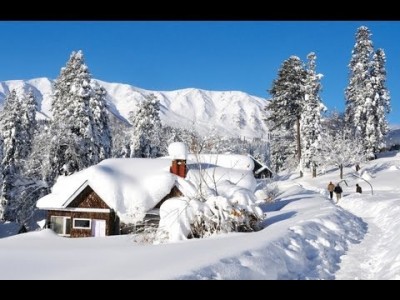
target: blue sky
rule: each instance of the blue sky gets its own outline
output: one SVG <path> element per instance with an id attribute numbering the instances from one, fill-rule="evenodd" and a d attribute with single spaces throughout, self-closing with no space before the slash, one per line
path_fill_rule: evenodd
<path id="1" fill-rule="evenodd" d="M 60 21 L 11 22 L 1 21 L 0 28 L 2 43 L 0 50 L 0 81 L 15 79 L 29 79 L 37 77 L 56 78 L 69 57 L 71 51 L 82 49 L 88 66 L 94 77 L 105 81 L 127 83 L 141 88 L 157 90 L 171 90 L 192 87 L 211 90 L 238 90 L 265 98 L 269 97 L 267 90 L 276 76 L 281 63 L 291 55 L 296 55 L 305 61 L 307 53 L 314 51 L 317 55 L 317 71 L 324 74 L 322 100 L 329 109 L 344 110 L 344 89 L 348 82 L 348 65 L 355 40 L 356 29 L 363 24 L 370 28 L 375 49 L 383 47 L 387 56 L 388 87 L 392 97 L 392 113 L 388 116 L 391 124 L 400 124 L 400 105 L 398 101 L 400 94 L 400 21 L 234 21 L 200 21 L 196 22 L 180 21 L 106 21 L 100 22 L 88 21 L 84 22 Z"/>

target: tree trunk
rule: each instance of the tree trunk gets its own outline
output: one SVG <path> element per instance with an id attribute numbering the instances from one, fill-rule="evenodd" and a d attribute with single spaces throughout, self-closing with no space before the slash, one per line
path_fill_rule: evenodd
<path id="1" fill-rule="evenodd" d="M 314 179 L 317 175 L 317 169 L 315 165 L 313 165 L 312 176 Z"/>
<path id="2" fill-rule="evenodd" d="M 301 151 L 300 134 L 300 117 L 297 117 L 296 124 L 296 132 L 297 150 L 297 156 L 298 162 L 300 165 L 301 159 Z M 303 177 L 303 173 L 301 167 L 300 170 L 300 177 Z"/>
<path id="3" fill-rule="evenodd" d="M 339 167 L 340 169 L 340 179 L 343 179 L 343 166 L 341 163 Z"/>

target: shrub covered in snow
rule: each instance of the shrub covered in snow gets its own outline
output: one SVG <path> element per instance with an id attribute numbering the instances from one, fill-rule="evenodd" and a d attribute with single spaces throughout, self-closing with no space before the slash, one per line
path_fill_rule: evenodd
<path id="1" fill-rule="evenodd" d="M 277 186 L 276 182 L 273 182 L 264 180 L 260 180 L 257 186 L 256 192 L 255 193 L 255 197 L 256 197 L 258 201 L 269 202 L 267 203 L 274 202 L 279 190 Z"/>
<path id="2" fill-rule="evenodd" d="M 241 172 L 243 176 L 242 180 L 235 183 L 227 179 L 215 181 L 212 185 L 204 182 L 210 176 L 204 176 L 205 171 L 220 173 L 221 169 L 216 172 L 213 167 L 206 170 L 190 170 L 187 178 L 197 178 L 197 181 L 182 181 L 180 187 L 184 189 L 186 197 L 172 198 L 162 204 L 160 208 L 160 224 L 157 235 L 157 242 L 185 240 L 187 238 L 198 238 L 207 237 L 215 234 L 233 232 L 242 232 L 257 231 L 259 228 L 259 223 L 263 218 L 263 214 L 261 210 L 257 205 L 257 200 L 254 194 L 255 184 L 253 184 L 254 178 L 250 171 L 240 170 L 235 172 Z M 246 187 L 241 186 L 239 182 L 246 186 Z M 198 175 L 201 171 L 204 175 Z M 234 178 L 232 173 L 230 179 Z M 194 176 L 195 171 L 198 176 Z"/>

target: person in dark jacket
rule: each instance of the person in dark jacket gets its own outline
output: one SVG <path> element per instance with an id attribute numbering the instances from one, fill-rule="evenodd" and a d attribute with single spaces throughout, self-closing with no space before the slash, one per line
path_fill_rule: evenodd
<path id="1" fill-rule="evenodd" d="M 361 194 L 362 193 L 362 189 L 357 183 L 356 185 L 356 192 Z"/>
<path id="2" fill-rule="evenodd" d="M 341 195 L 343 191 L 340 185 L 339 184 L 339 183 L 335 186 L 334 191 L 336 195 L 336 199 L 337 199 L 336 203 L 338 203 L 341 198 Z"/>

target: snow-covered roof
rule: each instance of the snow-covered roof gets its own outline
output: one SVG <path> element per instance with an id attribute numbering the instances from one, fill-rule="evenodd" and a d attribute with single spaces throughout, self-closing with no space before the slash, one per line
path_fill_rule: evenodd
<path id="1" fill-rule="evenodd" d="M 40 199 L 37 203 L 37 207 L 43 209 L 56 209 L 65 208 L 68 204 L 71 197 L 85 184 L 89 185 L 101 198 L 110 208 L 114 209 L 123 222 L 128 222 L 132 220 L 132 215 L 139 211 L 147 211 L 153 208 L 164 197 L 168 194 L 174 185 L 177 176 L 170 173 L 169 169 L 172 161 L 168 158 L 158 159 L 130 158 L 116 158 L 105 160 L 98 164 L 76 173 L 70 176 L 60 176 L 52 189 L 52 193 Z"/>
<path id="2" fill-rule="evenodd" d="M 194 163 L 200 163 L 214 165 L 222 167 L 229 169 L 244 170 L 254 170 L 254 163 L 252 159 L 248 157 L 243 155 L 233 154 L 189 154 L 187 158 L 189 162 Z"/>
<path id="3" fill-rule="evenodd" d="M 110 208 L 115 210 L 122 222 L 129 223 L 140 219 L 140 215 L 153 208 L 170 192 L 175 184 L 186 197 L 195 197 L 201 184 L 203 193 L 206 188 L 210 193 L 221 185 L 229 183 L 254 192 L 256 185 L 256 181 L 252 173 L 253 163 L 251 159 L 245 156 L 239 155 L 201 155 L 202 163 L 188 160 L 188 171 L 185 179 L 170 173 L 170 168 L 172 161 L 172 157 L 167 157 L 155 159 L 137 158 L 119 158 L 107 159 L 96 165 L 69 176 L 60 176 L 52 189 L 51 193 L 38 200 L 36 206 L 41 209 L 61 209 L 66 207 L 88 184 Z"/>
<path id="4" fill-rule="evenodd" d="M 271 169 L 260 161 L 255 158 L 251 155 L 249 154 L 248 156 L 253 159 L 253 161 L 257 162 L 261 167 L 255 171 L 255 174 L 259 174 L 260 173 L 266 169 L 267 170 L 271 173 L 273 173 Z"/>

